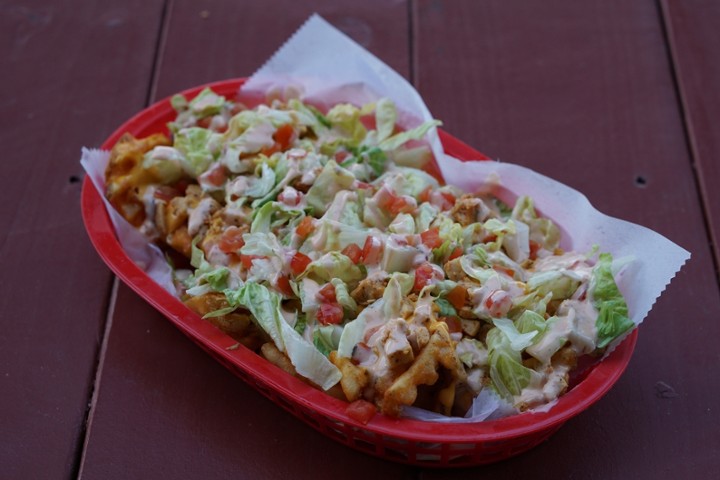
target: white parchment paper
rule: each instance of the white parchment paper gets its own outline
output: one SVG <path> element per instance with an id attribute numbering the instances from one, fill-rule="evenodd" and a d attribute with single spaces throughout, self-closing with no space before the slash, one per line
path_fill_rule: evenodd
<path id="1" fill-rule="evenodd" d="M 614 258 L 629 257 L 634 258 L 617 281 L 627 301 L 630 315 L 636 326 L 645 319 L 655 301 L 690 256 L 688 252 L 662 236 L 646 228 L 604 215 L 593 208 L 585 196 L 569 187 L 524 167 L 500 162 L 462 162 L 445 154 L 434 128 L 427 137 L 447 184 L 457 185 L 470 193 L 486 188 L 488 184 L 501 186 L 515 195 L 530 195 L 543 215 L 550 217 L 562 228 L 564 236 L 563 248 L 587 252 L 595 245 L 599 245 L 601 251 L 613 253 Z M 400 75 L 320 17 L 314 14 L 242 87 L 242 92 L 252 95 L 298 96 L 315 105 L 330 105 L 344 101 L 360 105 L 385 97 L 393 99 L 401 112 L 400 123 L 407 128 L 432 118 L 422 99 L 414 88 Z M 108 205 L 121 242 L 130 257 L 165 288 L 174 293 L 170 270 L 159 249 L 150 244 Z M 512 408 L 485 389 L 477 398 L 466 419 L 453 419 L 414 408 L 407 408 L 403 415 L 430 421 L 478 421 L 500 417 L 512 413 Z M 83 149 L 82 164 L 100 192 L 104 191 L 103 173 L 107 162 L 107 152 Z M 612 351 L 622 339 L 617 339 L 607 351 Z"/>

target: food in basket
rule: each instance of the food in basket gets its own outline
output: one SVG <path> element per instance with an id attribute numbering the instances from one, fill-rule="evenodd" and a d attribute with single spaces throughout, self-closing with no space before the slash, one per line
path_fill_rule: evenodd
<path id="1" fill-rule="evenodd" d="M 178 117 L 169 125 L 172 139 L 160 133 L 141 140 L 125 134 L 113 148 L 106 174 L 106 195 L 111 204 L 132 224 L 168 253 L 180 297 L 187 306 L 229 335 L 289 373 L 350 402 L 371 402 L 385 414 L 396 416 L 409 404 L 447 415 L 464 415 L 479 392 L 489 388 L 520 411 L 552 402 L 567 389 L 569 375 L 580 356 L 601 354 L 610 342 L 634 326 L 613 276 L 616 265 L 609 254 L 561 251 L 559 228 L 536 212 L 532 199 L 521 196 L 510 206 L 488 193 L 467 193 L 440 182 L 422 169 L 432 156 L 420 139 L 439 122 L 427 122 L 406 132 L 399 128 L 394 104 L 386 99 L 360 107 L 340 103 L 324 113 L 296 99 L 248 109 L 207 89 L 190 101 L 180 95 L 172 98 Z"/>

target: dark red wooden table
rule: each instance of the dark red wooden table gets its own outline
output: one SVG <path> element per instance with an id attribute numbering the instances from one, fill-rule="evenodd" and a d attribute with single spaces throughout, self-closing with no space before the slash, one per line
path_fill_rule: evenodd
<path id="1" fill-rule="evenodd" d="M 720 293 L 718 273 L 720 223 L 720 4 L 711 0 L 671 1 L 396 0 L 240 1 L 229 0 L 35 1 L 1 0 L 0 5 L 0 176 L 4 186 L 0 190 L 0 477 L 9 479 L 50 478 L 368 478 L 493 478 L 716 478 L 720 467 Z M 463 470 L 422 470 L 367 456 L 330 441 L 270 403 L 207 356 L 136 295 L 114 279 L 90 245 L 80 219 L 80 146 L 97 146 L 120 123 L 153 100 L 200 83 L 251 74 L 315 10 L 414 83 L 446 130 L 491 156 L 528 166 L 585 192 L 601 211 L 653 228 L 694 254 L 645 321 L 629 369 L 609 394 L 535 450 L 499 464 Z"/>

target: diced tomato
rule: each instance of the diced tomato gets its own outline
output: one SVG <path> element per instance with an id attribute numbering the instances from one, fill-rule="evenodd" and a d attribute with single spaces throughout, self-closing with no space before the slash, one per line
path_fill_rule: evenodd
<path id="1" fill-rule="evenodd" d="M 317 313 L 317 319 L 320 324 L 324 325 L 339 324 L 342 322 L 344 314 L 342 307 L 337 303 L 321 303 Z"/>
<path id="2" fill-rule="evenodd" d="M 493 268 L 496 272 L 502 273 L 512 278 L 513 278 L 515 273 L 512 269 L 500 266 L 501 265 L 493 265 L 492 269 Z"/>
<path id="3" fill-rule="evenodd" d="M 378 206 L 382 209 L 386 210 L 393 215 L 397 215 L 399 213 L 409 213 L 413 211 L 415 207 L 414 203 L 409 201 L 407 196 L 398 195 L 386 188 L 381 190 L 381 193 L 377 197 Z"/>
<path id="4" fill-rule="evenodd" d="M 493 234 L 487 234 L 482 240 L 483 243 L 489 243 L 493 242 L 497 240 L 497 236 Z"/>
<path id="5" fill-rule="evenodd" d="M 274 153 L 279 152 L 281 151 L 279 145 L 276 143 L 271 146 L 262 148 L 260 153 L 264 155 L 269 157 L 270 156 Z"/>
<path id="6" fill-rule="evenodd" d="M 245 243 L 242 236 L 244 231 L 235 226 L 229 226 L 223 233 L 218 242 L 218 246 L 221 251 L 225 253 L 236 253 L 239 249 L 243 247 Z"/>
<path id="7" fill-rule="evenodd" d="M 462 331 L 462 325 L 458 317 L 452 316 L 450 317 L 442 317 L 441 320 L 445 322 L 448 326 L 448 331 L 451 333 L 458 333 Z"/>
<path id="8" fill-rule="evenodd" d="M 287 150 L 291 143 L 295 132 L 293 126 L 290 124 L 284 124 L 279 127 L 273 135 L 273 138 L 278 146 L 280 151 L 284 151 Z"/>
<path id="9" fill-rule="evenodd" d="M 494 290 L 486 299 L 484 303 L 491 316 L 496 318 L 503 317 L 509 311 L 512 306 L 512 300 L 509 294 L 503 290 Z"/>
<path id="10" fill-rule="evenodd" d="M 458 246 L 453 250 L 448 259 L 449 260 L 453 260 L 463 255 L 464 251 L 462 248 Z"/>
<path id="11" fill-rule="evenodd" d="M 390 213 L 394 215 L 401 213 L 408 213 L 412 211 L 415 207 L 403 196 L 396 196 L 390 202 L 387 207 Z"/>
<path id="12" fill-rule="evenodd" d="M 300 252 L 296 252 L 293 256 L 290 262 L 290 268 L 293 275 L 298 275 L 305 271 L 307 267 L 312 261 L 308 256 Z"/>
<path id="13" fill-rule="evenodd" d="M 438 208 L 443 211 L 451 209 L 454 205 L 456 200 L 454 196 L 448 192 L 434 191 L 430 193 L 429 198 L 430 203 Z"/>
<path id="14" fill-rule="evenodd" d="M 362 262 L 366 265 L 370 265 L 378 263 L 382 257 L 383 246 L 381 241 L 377 238 L 370 235 L 366 239 L 362 252 Z"/>
<path id="15" fill-rule="evenodd" d="M 362 255 L 362 249 L 356 244 L 353 243 L 348 245 L 343 249 L 341 253 L 351 259 L 354 264 L 358 264 L 360 262 Z"/>
<path id="16" fill-rule="evenodd" d="M 180 195 L 181 195 L 181 191 L 175 188 L 168 186 L 157 186 L 153 192 L 153 197 L 159 200 L 167 202 Z"/>
<path id="17" fill-rule="evenodd" d="M 420 234 L 422 243 L 429 248 L 433 249 L 442 246 L 443 242 L 439 235 L 439 228 L 436 227 L 428 229 Z"/>
<path id="18" fill-rule="evenodd" d="M 446 296 L 446 298 L 451 305 L 457 310 L 460 310 L 464 305 L 466 300 L 467 294 L 466 288 L 460 285 L 456 285 Z"/>
<path id="19" fill-rule="evenodd" d="M 332 283 L 328 283 L 320 289 L 319 289 L 316 295 L 317 299 L 324 303 L 337 303 L 336 297 L 335 288 Z"/>
<path id="20" fill-rule="evenodd" d="M 432 191 L 432 187 L 428 186 L 425 190 L 422 191 L 418 197 L 418 201 L 422 203 L 431 201 L 430 200 L 430 195 Z"/>
<path id="21" fill-rule="evenodd" d="M 456 197 L 450 193 L 448 192 L 440 192 L 441 195 L 447 202 L 453 206 L 456 202 Z"/>
<path id="22" fill-rule="evenodd" d="M 414 282 L 413 291 L 418 292 L 422 290 L 422 288 L 429 284 L 432 279 L 441 279 L 439 272 L 436 271 L 432 264 L 425 262 L 416 268 L 415 273 L 415 277 Z"/>
<path id="23" fill-rule="evenodd" d="M 533 260 L 537 259 L 537 254 L 541 246 L 537 242 L 531 241 L 529 243 L 529 258 Z"/>
<path id="24" fill-rule="evenodd" d="M 295 295 L 290 284 L 290 281 L 288 277 L 284 275 L 280 275 L 277 279 L 277 283 L 276 286 L 281 293 L 287 297 L 294 297 Z"/>
<path id="25" fill-rule="evenodd" d="M 359 399 L 349 404 L 346 410 L 346 414 L 352 419 L 364 425 L 370 421 L 376 413 L 377 409 L 374 404 L 362 399 Z"/>
<path id="26" fill-rule="evenodd" d="M 350 153 L 344 150 L 339 150 L 335 153 L 334 157 L 337 164 L 342 164 L 344 160 L 348 158 L 350 155 Z"/>
<path id="27" fill-rule="evenodd" d="M 205 117 L 197 120 L 196 124 L 198 127 L 207 129 L 210 125 L 212 120 L 212 116 L 207 116 Z"/>
<path id="28" fill-rule="evenodd" d="M 314 229 L 314 222 L 312 217 L 306 216 L 301 220 L 296 229 L 297 235 L 303 238 L 307 237 Z"/>
<path id="29" fill-rule="evenodd" d="M 249 270 L 252 266 L 253 260 L 267 258 L 267 257 L 259 255 L 245 255 L 241 254 L 240 257 L 242 264 L 246 270 Z"/>
<path id="30" fill-rule="evenodd" d="M 218 187 L 223 185 L 227 179 L 227 172 L 224 166 L 219 163 L 212 168 L 201 175 L 200 180 L 204 181 L 213 186 Z"/>

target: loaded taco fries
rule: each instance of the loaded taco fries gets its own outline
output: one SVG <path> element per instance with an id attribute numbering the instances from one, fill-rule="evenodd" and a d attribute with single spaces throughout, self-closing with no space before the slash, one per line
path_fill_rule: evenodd
<path id="1" fill-rule="evenodd" d="M 171 99 L 178 116 L 169 126 L 171 138 L 159 133 L 139 140 L 126 133 L 114 146 L 106 173 L 106 197 L 124 218 L 167 252 L 180 297 L 187 306 L 230 336 L 289 373 L 352 403 L 376 406 L 384 414 L 396 416 L 409 405 L 449 415 L 463 416 L 481 389 L 490 389 L 520 411 L 550 403 L 567 390 L 569 375 L 580 356 L 601 354 L 612 340 L 634 327 L 613 276 L 615 266 L 609 253 L 561 251 L 559 229 L 535 210 L 532 199 L 521 196 L 511 206 L 488 194 L 472 194 L 444 184 L 421 169 L 432 156 L 420 139 L 439 122 L 428 122 L 408 131 L 398 128 L 396 106 L 386 98 L 361 107 L 340 103 L 324 113 L 295 99 L 249 109 L 206 89 L 191 101 L 179 95 Z"/>

